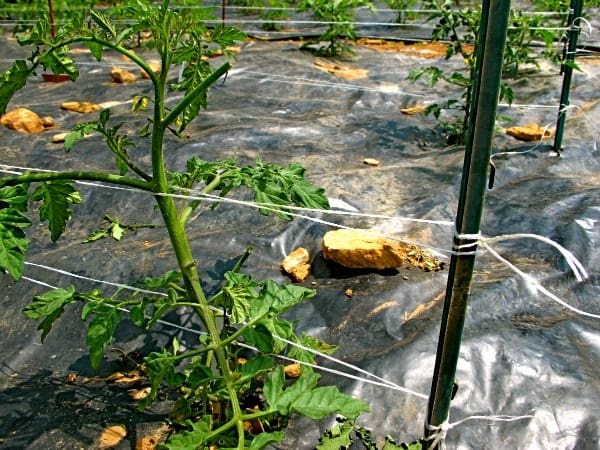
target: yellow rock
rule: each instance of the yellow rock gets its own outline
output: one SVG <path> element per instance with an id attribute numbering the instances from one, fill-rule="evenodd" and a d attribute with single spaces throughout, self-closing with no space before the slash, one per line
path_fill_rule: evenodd
<path id="1" fill-rule="evenodd" d="M 64 132 L 63 133 L 59 133 L 52 136 L 52 142 L 55 143 L 61 143 L 65 142 L 65 140 L 66 136 L 70 133 Z"/>
<path id="2" fill-rule="evenodd" d="M 426 109 L 426 105 L 418 105 L 416 106 L 404 108 L 400 110 L 401 113 L 407 115 L 414 115 L 422 112 Z"/>
<path id="3" fill-rule="evenodd" d="M 304 247 L 299 247 L 284 258 L 283 262 L 281 264 L 281 269 L 295 281 L 300 282 L 305 280 L 310 275 L 310 263 L 309 265 L 310 257 L 308 252 Z"/>
<path id="4" fill-rule="evenodd" d="M 407 250 L 402 248 L 402 243 L 378 236 L 367 230 L 357 230 L 341 229 L 328 232 L 324 235 L 322 246 L 324 259 L 333 261 L 347 268 L 360 269 L 374 269 L 379 270 L 395 268 L 402 266 L 407 258 Z"/>
<path id="5" fill-rule="evenodd" d="M 128 71 L 128 70 L 116 67 L 112 67 L 110 73 L 112 80 L 117 83 L 128 83 L 135 82 L 137 79 L 136 75 Z"/>
<path id="6" fill-rule="evenodd" d="M 61 104 L 61 108 L 65 110 L 82 113 L 89 113 L 97 111 L 102 109 L 102 106 L 89 102 L 65 102 Z"/>
<path id="7" fill-rule="evenodd" d="M 366 158 L 363 160 L 363 164 L 364 163 L 371 166 L 376 166 L 380 165 L 380 161 L 376 159 L 372 158 Z"/>
<path id="8" fill-rule="evenodd" d="M 342 266 L 353 269 L 369 269 L 380 270 L 398 268 L 405 264 L 409 267 L 417 267 L 424 271 L 437 271 L 443 268 L 443 263 L 435 258 L 431 253 L 416 246 L 379 236 L 376 231 L 364 230 L 341 229 L 327 232 L 323 238 L 322 247 L 324 259 L 333 261 Z"/>
<path id="9" fill-rule="evenodd" d="M 552 131 L 547 128 L 542 128 L 536 124 L 529 124 L 531 125 L 513 127 L 507 128 L 505 131 L 507 135 L 514 137 L 519 140 L 530 142 L 531 141 L 538 141 L 543 139 L 552 135 Z"/>
<path id="10" fill-rule="evenodd" d="M 289 378 L 298 378 L 301 374 L 301 366 L 298 362 L 293 364 L 289 364 L 284 367 L 284 371 L 285 375 Z"/>
<path id="11" fill-rule="evenodd" d="M 13 130 L 35 134 L 44 131 L 45 128 L 41 118 L 34 112 L 26 108 L 16 108 L 0 117 L 0 123 L 8 128 Z"/>

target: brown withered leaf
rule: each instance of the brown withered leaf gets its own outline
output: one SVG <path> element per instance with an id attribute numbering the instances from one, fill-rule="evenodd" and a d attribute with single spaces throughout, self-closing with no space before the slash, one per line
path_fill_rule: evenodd
<path id="1" fill-rule="evenodd" d="M 104 429 L 102 433 L 97 442 L 97 448 L 102 450 L 111 448 L 117 445 L 125 438 L 127 434 L 127 430 L 123 426 L 119 425 L 113 425 L 115 426 L 110 426 Z"/>

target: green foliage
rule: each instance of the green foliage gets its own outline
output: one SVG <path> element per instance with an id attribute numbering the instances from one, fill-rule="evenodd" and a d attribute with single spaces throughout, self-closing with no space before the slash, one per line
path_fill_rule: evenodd
<path id="1" fill-rule="evenodd" d="M 357 37 L 354 23 L 354 11 L 351 9 L 365 6 L 373 10 L 374 6 L 371 0 L 300 0 L 297 9 L 300 12 L 311 10 L 315 20 L 327 22 L 327 30 L 317 39 L 316 43 L 323 42 L 328 42 L 328 46 L 321 46 L 317 48 L 316 53 L 327 56 L 339 56 L 352 55 L 353 53 L 348 44 L 348 40 L 355 40 Z M 310 42 L 303 47 L 309 49 Z"/>
<path id="2" fill-rule="evenodd" d="M 221 196 L 227 195 L 232 189 L 244 186 L 254 191 L 254 202 L 268 205 L 260 209 L 261 214 L 268 215 L 273 212 L 281 218 L 288 220 L 292 218 L 287 212 L 286 206 L 292 204 L 307 208 L 322 209 L 329 209 L 329 202 L 322 189 L 315 187 L 304 178 L 305 169 L 297 163 L 291 163 L 286 167 L 270 163 L 264 163 L 258 158 L 254 166 L 238 167 L 235 159 L 228 159 L 215 162 L 208 162 L 195 157 L 187 161 L 185 173 L 170 173 L 170 183 L 173 187 L 188 190 L 193 189 L 199 182 L 205 185 L 204 193 L 218 190 Z M 199 205 L 199 201 L 191 201 L 188 206 L 187 215 Z"/>
<path id="3" fill-rule="evenodd" d="M 340 392 L 333 386 L 317 386 L 320 375 L 306 369 L 293 385 L 287 387 L 283 367 L 279 366 L 268 375 L 264 385 L 263 391 L 270 408 L 284 415 L 288 415 L 292 412 L 297 412 L 316 420 L 321 419 L 331 414 L 340 414 L 351 419 L 355 419 L 362 412 L 370 411 L 369 407 L 361 400 L 354 399 Z"/>
<path id="4" fill-rule="evenodd" d="M 39 296 L 34 297 L 30 305 L 26 306 L 23 310 L 23 314 L 29 318 L 36 320 L 43 319 L 38 326 L 38 329 L 42 331 L 41 340 L 43 341 L 51 330 L 53 324 L 64 312 L 64 307 L 67 305 L 77 301 L 77 294 L 73 286 L 70 286 L 66 289 L 55 289 Z"/>
<path id="5" fill-rule="evenodd" d="M 460 99 L 451 99 L 442 104 L 432 104 L 425 110 L 425 114 L 432 114 L 438 121 L 438 128 L 446 137 L 448 144 L 464 144 L 468 127 L 467 121 L 471 106 L 471 89 L 475 79 L 476 47 L 479 29 L 481 9 L 477 4 L 462 8 L 457 8 L 452 0 L 425 0 L 424 8 L 433 11 L 427 16 L 427 21 L 436 21 L 431 39 L 449 42 L 446 54 L 447 59 L 459 54 L 465 64 L 465 74 L 457 72 L 450 74 L 443 73 L 438 67 L 417 68 L 410 72 L 408 78 L 414 82 L 422 77 L 426 78 L 430 87 L 442 80 L 461 89 L 462 93 Z M 503 75 L 514 77 L 518 76 L 523 66 L 531 66 L 538 67 L 538 61 L 541 56 L 556 63 L 559 59 L 553 47 L 560 37 L 557 33 L 545 29 L 543 17 L 525 13 L 519 10 L 511 9 L 503 65 Z M 502 83 L 501 88 L 500 99 L 512 103 L 514 93 L 506 83 Z M 535 52 L 532 45 L 540 41 L 547 47 L 541 52 Z"/>
<path id="6" fill-rule="evenodd" d="M 405 11 L 416 6 L 419 0 L 385 0 L 385 2 L 389 8 L 397 11 L 396 23 L 405 23 L 409 19 L 415 18 L 412 14 Z"/>
<path id="7" fill-rule="evenodd" d="M 150 224 L 127 224 L 123 223 L 118 219 L 107 214 L 104 214 L 104 218 L 103 225 L 96 229 L 84 240 L 81 242 L 86 243 L 94 242 L 109 237 L 119 242 L 128 231 L 132 231 L 134 232 L 142 228 L 153 228 L 157 226 Z"/>
<path id="8" fill-rule="evenodd" d="M 27 250 L 29 241 L 25 234 L 24 229 L 31 226 L 31 221 L 24 214 L 27 210 L 27 199 L 28 201 L 27 185 L 17 185 L 0 188 L 0 269 L 9 273 L 15 281 L 21 278 L 23 273 L 24 257 Z"/>
<path id="9" fill-rule="evenodd" d="M 23 230 L 32 224 L 25 214 L 30 202 L 39 202 L 39 219 L 48 222 L 52 242 L 58 241 L 72 215 L 72 205 L 82 202 L 82 196 L 73 186 L 74 181 L 93 180 L 145 190 L 156 202 L 177 259 L 177 269 L 138 282 L 141 291 L 118 289 L 112 295 L 96 290 L 81 293 L 73 287 L 55 289 L 35 297 L 22 313 L 38 322 L 43 341 L 70 304 L 82 303 L 81 320 L 87 323 L 87 342 L 92 367 L 98 368 L 126 311 L 132 324 L 149 331 L 169 310 L 185 307 L 196 313 L 204 329 L 196 345 L 186 343 L 186 349 L 173 337 L 171 348 L 147 354 L 143 364 L 152 392 L 139 406 L 148 407 L 164 389 L 174 389 L 179 395 L 168 418 L 179 431 L 162 448 L 178 449 L 210 447 L 259 449 L 282 440 L 288 417 L 295 412 L 316 419 L 335 413 L 353 419 L 368 409 L 367 405 L 340 392 L 335 387 L 318 385 L 319 376 L 305 366 L 298 380 L 286 380 L 279 355 L 312 364 L 316 363 L 311 348 L 329 354 L 336 348 L 308 336 L 297 337 L 293 324 L 280 316 L 316 293 L 300 286 L 280 284 L 271 280 L 259 281 L 239 272 L 247 254 L 233 270 L 225 274 L 212 297 L 206 298 L 184 226 L 201 201 L 184 199 L 178 206 L 169 193 L 216 192 L 221 197 L 242 186 L 252 192 L 264 215 L 272 213 L 286 220 L 292 220 L 291 205 L 320 209 L 330 207 L 323 191 L 305 180 L 305 169 L 297 163 L 281 166 L 259 160 L 242 168 L 232 159 L 210 162 L 194 156 L 181 171 L 167 171 L 164 161 L 164 137 L 169 130 L 178 136 L 207 106 L 207 89 L 230 69 L 230 62 L 214 69 L 206 57 L 245 38 L 240 31 L 227 27 L 206 28 L 204 21 L 213 17 L 209 8 L 171 9 L 167 0 L 158 5 L 133 0 L 114 10 L 75 13 L 53 33 L 46 15 L 18 42 L 33 49 L 30 58 L 18 61 L 0 76 L 3 108 L 40 66 L 78 78 L 74 63 L 67 51 L 69 45 L 84 44 L 100 60 L 106 48 L 127 56 L 150 75 L 154 96 L 137 95 L 132 107 L 134 113 L 149 113 L 146 126 L 135 135 L 123 133 L 121 123 L 112 124 L 110 110 L 101 111 L 97 120 L 78 124 L 66 138 L 65 151 L 75 151 L 77 143 L 88 134 L 99 134 L 116 160 L 114 173 L 92 172 L 31 173 L 0 179 L 0 268 L 15 279 L 21 278 L 28 239 Z M 84 241 L 91 245 L 103 238 L 121 239 L 125 232 L 155 225 L 129 225 L 105 213 L 103 224 Z M 145 60 L 127 48 L 143 33 L 153 37 L 143 45 L 159 55 L 162 66 L 160 74 L 153 73 Z M 181 81 L 169 85 L 167 75 L 173 64 L 186 64 Z M 148 172 L 127 151 L 134 147 L 153 164 Z M 179 90 L 184 94 L 177 104 L 166 106 L 167 91 Z M 263 430 L 254 434 L 244 430 L 244 422 L 259 421 Z M 136 18 L 134 22 L 123 24 L 112 19 L 114 12 Z M 243 402 L 263 390 L 265 398 L 242 408 Z M 239 347 L 240 342 L 255 349 Z"/>
<path id="10" fill-rule="evenodd" d="M 32 200 L 42 202 L 39 211 L 40 220 L 48 222 L 52 242 L 56 242 L 60 236 L 65 230 L 67 221 L 71 220 L 71 205 L 80 203 L 83 200 L 81 194 L 67 181 L 41 182 L 31 195 Z"/>
<path id="11" fill-rule="evenodd" d="M 355 443 L 361 448 L 369 450 L 379 450 L 380 447 L 375 443 L 371 436 L 371 431 L 356 425 L 355 420 L 339 417 L 336 424 L 329 430 L 327 430 L 321 438 L 321 442 L 316 448 L 319 450 L 335 450 L 352 448 Z M 398 444 L 388 435 L 381 450 L 423 450 L 426 442 L 422 439 L 409 443 Z"/>

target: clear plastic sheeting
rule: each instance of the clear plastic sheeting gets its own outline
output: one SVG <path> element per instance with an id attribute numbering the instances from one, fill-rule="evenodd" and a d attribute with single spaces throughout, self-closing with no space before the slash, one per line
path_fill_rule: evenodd
<path id="1" fill-rule="evenodd" d="M 449 71 L 461 68 L 461 60 L 432 59 L 356 46 L 356 56 L 337 63 L 365 71 L 365 76 L 350 81 L 321 69 L 316 58 L 291 41 L 245 42 L 228 77 L 209 92 L 209 109 L 188 127 L 184 139 L 167 138 L 168 166 L 179 170 L 192 155 L 208 160 L 236 157 L 243 164 L 259 158 L 281 164 L 297 162 L 306 167 L 309 180 L 326 191 L 336 209 L 364 213 L 364 217 L 319 212 L 318 219 L 347 227 L 378 229 L 383 235 L 416 243 L 449 260 L 464 148 L 446 146 L 432 116 L 401 114 L 399 109 L 461 96 L 449 86 L 406 81 L 410 68 L 433 65 Z M 45 289 L 30 279 L 61 287 L 115 289 L 98 282 L 126 283 L 175 268 L 164 229 L 141 229 L 118 242 L 106 240 L 88 244 L 80 243 L 109 213 L 127 223 L 160 223 L 146 194 L 80 184 L 84 202 L 74 208 L 72 222 L 57 244 L 51 244 L 43 223 L 32 226 L 24 280 L 16 284 L 6 275 L 1 276 L 0 365 L 0 435 L 4 449 L 94 448 L 97 436 L 106 425 L 123 424 L 129 435 L 117 448 L 131 448 L 137 438 L 163 420 L 170 401 L 162 398 L 151 410 L 140 413 L 124 389 L 98 381 L 126 365 L 121 356 L 135 350 L 143 353 L 166 345 L 175 333 L 189 346 L 198 341 L 195 333 L 163 324 L 147 335 L 126 322 L 119 325 L 115 347 L 98 373 L 91 372 L 79 310 L 68 309 L 41 346 L 37 324 L 23 317 L 20 310 Z M 323 372 L 323 379 L 368 402 L 373 410 L 359 421 L 381 445 L 387 434 L 402 443 L 422 436 L 435 356 L 447 271 L 427 272 L 405 268 L 383 272 L 342 270 L 323 261 L 320 252 L 322 235 L 335 226 L 300 218 L 290 223 L 261 215 L 252 206 L 224 203 L 211 212 L 209 202 L 188 228 L 205 286 L 209 292 L 249 245 L 255 249 L 243 269 L 258 279 L 287 280 L 278 269 L 283 257 L 300 245 L 311 251 L 312 273 L 304 285 L 317 287 L 318 295 L 293 311 L 299 329 L 341 347 L 334 356 L 403 388 L 393 388 Z M 454 449 L 597 449 L 600 444 L 600 320 L 578 315 L 554 302 L 504 264 L 482 250 L 478 257 L 456 380 L 459 387 L 451 406 L 450 424 L 471 417 L 448 430 L 447 447 Z M 582 262 L 590 277 L 578 284 L 559 252 L 540 241 L 520 238 L 490 245 L 505 258 L 575 308 L 599 315 L 600 162 L 597 148 L 599 65 L 591 58 L 578 61 L 582 71 L 575 74 L 562 156 L 552 153 L 550 140 L 525 144 L 499 132 L 494 141 L 495 184 L 488 193 L 481 233 L 487 237 L 526 232 L 543 235 L 565 246 Z M 97 136 L 89 136 L 67 154 L 50 137 L 96 117 L 60 110 L 62 101 L 112 102 L 111 117 L 134 135 L 146 118 L 130 113 L 131 96 L 151 92 L 149 80 L 121 86 L 110 84 L 110 66 L 131 67 L 113 55 L 99 64 L 88 54 L 78 54 L 81 76 L 77 83 L 49 84 L 35 78 L 15 97 L 10 106 L 24 106 L 56 120 L 54 129 L 32 136 L 0 128 L 0 168 L 112 170 L 114 160 Z M 561 82 L 557 68 L 544 65 L 540 71 L 512 81 L 517 107 L 501 107 L 501 115 L 512 117 L 512 125 L 555 125 Z M 314 449 L 320 433 L 332 425 L 332 419 L 317 423 L 293 419 L 281 449 Z M 23 51 L 5 34 L 1 48 L 2 68 Z M 173 324 L 198 330 L 184 310 L 167 317 Z M 365 378 L 364 374 L 322 359 L 319 365 Z M 131 153 L 149 165 L 145 142 Z M 490 419 L 497 415 L 532 417 L 508 422 Z M 379 167 L 362 163 L 365 157 L 380 160 Z M 69 373 L 89 381 L 69 383 Z M 249 201 L 251 196 L 240 194 L 235 199 Z M 411 221 L 406 218 L 429 220 L 433 223 Z"/>

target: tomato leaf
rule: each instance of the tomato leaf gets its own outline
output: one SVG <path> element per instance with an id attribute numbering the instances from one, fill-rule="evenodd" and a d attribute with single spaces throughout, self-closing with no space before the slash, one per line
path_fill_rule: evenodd
<path id="1" fill-rule="evenodd" d="M 60 236 L 65 230 L 67 221 L 71 219 L 71 209 L 70 205 L 80 203 L 82 200 L 81 194 L 66 181 L 42 182 L 32 194 L 32 199 L 43 202 L 40 208 L 40 219 L 43 221 L 47 220 L 51 234 L 51 241 L 56 242 Z"/>
<path id="2" fill-rule="evenodd" d="M 96 370 L 100 365 L 104 356 L 104 350 L 111 341 L 122 316 L 123 312 L 108 304 L 101 304 L 93 308 L 93 312 L 95 316 L 89 324 L 86 339 L 86 343 L 90 349 L 90 354 L 91 366 Z"/>
<path id="3" fill-rule="evenodd" d="M 36 320 L 41 318 L 45 319 L 39 324 L 38 329 L 42 331 L 41 338 L 42 342 L 51 330 L 53 323 L 57 319 L 63 314 L 65 306 L 77 300 L 75 289 L 72 285 L 66 289 L 58 288 L 47 292 L 39 296 L 35 296 L 30 304 L 22 310 L 23 314 L 28 318 Z"/>
<path id="4" fill-rule="evenodd" d="M 28 248 L 29 240 L 23 230 L 31 225 L 31 221 L 20 211 L 13 207 L 0 209 L 0 269 L 9 273 L 15 281 L 20 279 L 23 273 L 24 261 L 24 257 Z M 22 205 L 15 200 L 17 207 L 22 208 Z M 2 200 L 8 203 L 7 199 Z"/>

